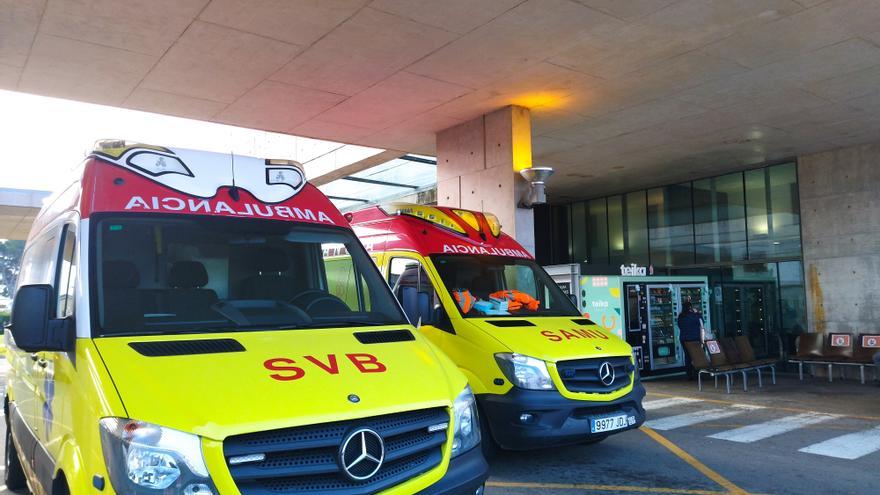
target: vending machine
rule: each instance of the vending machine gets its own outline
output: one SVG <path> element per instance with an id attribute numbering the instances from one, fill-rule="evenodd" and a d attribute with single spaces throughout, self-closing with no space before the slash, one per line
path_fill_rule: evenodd
<path id="1" fill-rule="evenodd" d="M 709 287 L 707 277 L 653 276 L 638 277 L 620 276 L 591 276 L 581 276 L 581 311 L 598 324 L 627 340 L 633 348 L 639 368 L 644 375 L 678 372 L 685 367 L 684 351 L 679 340 L 680 329 L 677 324 L 677 317 L 687 300 L 702 314 L 704 328 L 711 332 Z"/>

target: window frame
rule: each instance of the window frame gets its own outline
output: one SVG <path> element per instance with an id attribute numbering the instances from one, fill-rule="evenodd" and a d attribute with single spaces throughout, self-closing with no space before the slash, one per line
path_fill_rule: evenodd
<path id="1" fill-rule="evenodd" d="M 78 262 L 77 255 L 79 245 L 77 236 L 76 227 L 73 223 L 68 222 L 63 225 L 59 241 L 57 258 L 55 262 L 55 273 L 53 279 L 53 288 L 54 296 L 52 313 L 54 314 L 54 318 L 61 319 L 75 316 L 76 301 L 75 292 Z M 65 290 L 67 297 L 63 314 L 59 313 L 60 308 L 58 307 L 62 293 L 62 289 L 61 285 L 65 258 L 66 245 L 68 240 L 72 235 L 73 243 L 71 249 Z"/>
<path id="2" fill-rule="evenodd" d="M 427 265 L 424 260 L 414 256 L 402 255 L 390 255 L 388 259 L 387 268 L 387 275 L 385 279 L 391 289 L 392 295 L 398 303 L 405 314 L 403 302 L 399 300 L 394 292 L 399 276 L 392 287 L 390 282 L 390 278 L 392 274 L 392 266 L 395 260 L 402 259 L 417 263 L 420 268 L 417 283 L 420 286 L 422 282 L 421 278 L 423 274 L 432 291 L 431 305 L 431 309 L 435 308 L 439 305 L 443 308 L 443 303 L 440 299 L 440 292 L 429 274 Z M 428 325 L 435 326 L 435 322 L 428 323 Z M 417 322 L 410 322 L 415 326 Z"/>

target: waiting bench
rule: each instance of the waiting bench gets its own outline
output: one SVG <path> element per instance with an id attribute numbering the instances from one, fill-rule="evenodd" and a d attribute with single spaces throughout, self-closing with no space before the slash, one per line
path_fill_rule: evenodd
<path id="1" fill-rule="evenodd" d="M 880 351 L 880 334 L 875 333 L 859 334 L 857 340 L 852 333 L 834 333 L 805 333 L 797 336 L 795 355 L 789 358 L 790 363 L 798 364 L 800 380 L 803 380 L 803 369 L 805 364 L 812 366 L 818 365 L 827 366 L 828 381 L 833 382 L 833 366 L 846 367 L 858 367 L 860 371 L 860 379 L 862 384 L 866 383 L 865 369 L 873 366 L 876 379 L 877 371 L 872 355 Z"/>
<path id="2" fill-rule="evenodd" d="M 746 335 L 733 338 L 723 338 L 715 340 L 707 340 L 703 346 L 698 342 L 685 342 L 685 347 L 698 374 L 698 388 L 702 391 L 702 375 L 706 374 L 714 378 L 717 388 L 718 376 L 724 376 L 726 383 L 726 392 L 731 394 L 731 377 L 736 374 L 742 374 L 744 391 L 748 391 L 748 372 L 753 371 L 757 373 L 759 387 L 763 387 L 762 370 L 767 369 L 771 370 L 772 383 L 776 385 L 776 372 L 775 367 L 778 360 L 774 358 L 756 359 L 754 351 Z"/>

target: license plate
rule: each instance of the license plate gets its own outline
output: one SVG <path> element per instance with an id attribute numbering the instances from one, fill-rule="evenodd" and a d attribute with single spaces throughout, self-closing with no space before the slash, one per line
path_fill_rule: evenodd
<path id="1" fill-rule="evenodd" d="M 635 417 L 624 414 L 601 418 L 591 419 L 591 432 L 596 433 L 612 431 L 625 428 L 634 424 L 635 424 Z"/>

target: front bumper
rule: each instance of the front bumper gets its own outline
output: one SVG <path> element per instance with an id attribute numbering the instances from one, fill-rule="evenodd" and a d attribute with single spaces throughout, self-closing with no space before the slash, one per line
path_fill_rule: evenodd
<path id="1" fill-rule="evenodd" d="M 484 484 L 488 476 L 489 467 L 483 456 L 481 448 L 477 447 L 450 460 L 449 466 L 443 478 L 419 493 L 419 495 L 475 495 Z"/>
<path id="2" fill-rule="evenodd" d="M 636 380 L 632 390 L 628 394 L 613 401 L 606 402 L 584 401 L 565 398 L 557 391 L 536 391 L 513 388 L 506 395 L 484 394 L 476 396 L 482 412 L 487 418 L 492 435 L 501 448 L 511 450 L 528 450 L 560 445 L 572 444 L 601 439 L 609 435 L 640 427 L 645 422 L 645 411 L 642 406 L 645 390 L 640 380 Z M 624 413 L 635 417 L 635 423 L 622 429 L 603 433 L 591 433 L 590 420 Z M 520 419 L 523 413 L 531 414 L 533 419 L 524 424 Z"/>

